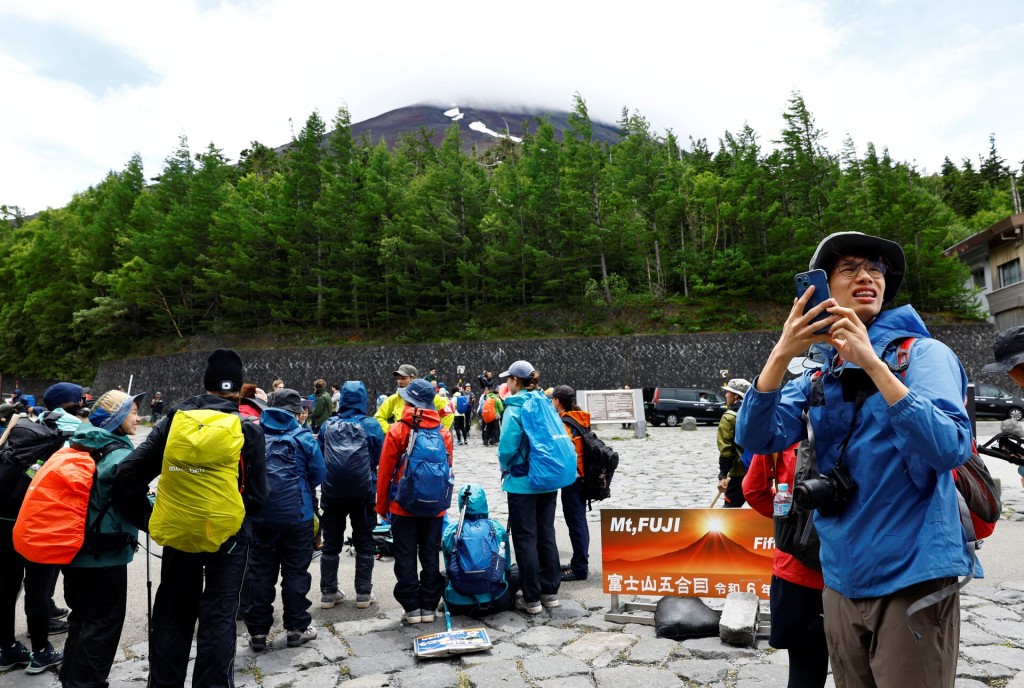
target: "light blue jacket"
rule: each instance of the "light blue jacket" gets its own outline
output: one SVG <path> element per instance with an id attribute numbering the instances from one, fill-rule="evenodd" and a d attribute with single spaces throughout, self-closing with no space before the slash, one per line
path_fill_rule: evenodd
<path id="1" fill-rule="evenodd" d="M 529 451 L 529 444 L 523 428 L 520 416 L 528 395 L 537 395 L 544 397 L 543 392 L 538 390 L 531 391 L 522 390 L 504 400 L 505 410 L 501 418 L 501 431 L 498 449 L 499 464 L 503 478 L 502 487 L 505 492 L 520 494 L 542 494 L 546 491 L 531 488 L 528 475 L 514 476 L 509 473 L 509 467 L 523 463 Z"/>
<path id="2" fill-rule="evenodd" d="M 760 393 L 752 386 L 741 407 L 736 428 L 736 443 L 757 453 L 779 452 L 807 435 L 800 413 L 807 407 L 815 435 L 818 470 L 824 474 L 835 468 L 843 441 L 852 429 L 845 461 L 858 488 L 849 504 L 836 516 L 823 516 L 816 511 L 813 518 L 821 540 L 821 560 L 826 585 L 851 599 L 887 595 L 922 581 L 965 575 L 972 569 L 951 472 L 969 458 L 971 451 L 971 429 L 964 403 L 968 377 L 954 353 L 942 343 L 931 338 L 922 320 L 910 305 L 881 313 L 868 330 L 875 352 L 891 364 L 896 364 L 895 344 L 906 337 L 916 337 L 904 381 L 911 392 L 890 408 L 878 391 L 868 397 L 855 417 L 853 401 L 843 401 L 841 374 L 846 371 L 833 370 L 832 349 L 822 375 L 824 398 L 818 405 L 810 405 L 811 371 L 772 392 Z"/>

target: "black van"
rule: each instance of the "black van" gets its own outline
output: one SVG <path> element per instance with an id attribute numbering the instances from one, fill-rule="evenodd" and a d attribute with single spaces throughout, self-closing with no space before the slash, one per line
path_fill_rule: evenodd
<path id="1" fill-rule="evenodd" d="M 649 402 L 645 403 L 645 420 L 653 426 L 667 425 L 671 427 L 677 426 L 685 416 L 692 416 L 699 422 L 714 424 L 719 421 L 726 409 L 725 399 L 719 391 L 705 388 L 689 387 L 660 387 L 655 389 Z"/>

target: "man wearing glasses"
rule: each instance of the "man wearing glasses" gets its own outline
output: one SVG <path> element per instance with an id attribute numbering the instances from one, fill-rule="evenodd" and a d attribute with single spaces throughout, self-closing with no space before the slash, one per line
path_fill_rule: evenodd
<path id="1" fill-rule="evenodd" d="M 845 688 L 909 686 L 952 688 L 956 676 L 960 614 L 957 578 L 969 574 L 972 564 L 960 518 L 951 471 L 971 456 L 971 429 L 964 403 L 968 379 L 954 352 L 931 336 L 912 306 L 881 310 L 896 297 L 907 265 L 902 248 L 894 242 L 854 231 L 828 235 L 817 247 L 809 267 L 826 271 L 831 297 L 804 312 L 812 290 L 795 299 L 781 335 L 744 402 L 737 422 L 736 441 L 759 454 L 780 451 L 813 433 L 820 481 L 809 480 L 795 486 L 794 499 L 815 508 L 814 522 L 821 541 L 825 630 L 836 685 Z M 783 385 L 783 377 L 791 360 L 813 346 L 824 350 L 827 359 L 820 373 L 809 371 Z M 912 357 L 899 345 L 913 337 Z M 813 324 L 812 319 L 823 311 L 828 317 Z M 935 592 L 935 596 L 914 607 L 914 603 Z M 806 410 L 808 426 L 800 417 Z"/>
<path id="2" fill-rule="evenodd" d="M 384 403 L 380 404 L 374 417 L 380 424 L 386 434 L 391 424 L 402 417 L 407 402 L 396 392 L 390 395 Z M 455 418 L 453 409 L 450 401 L 439 395 L 435 395 L 434 404 L 440 415 L 441 421 L 445 428 L 450 430 Z M 398 389 L 406 388 L 410 382 L 418 377 L 418 371 L 414 366 L 407 364 L 402 364 L 393 372 Z"/>

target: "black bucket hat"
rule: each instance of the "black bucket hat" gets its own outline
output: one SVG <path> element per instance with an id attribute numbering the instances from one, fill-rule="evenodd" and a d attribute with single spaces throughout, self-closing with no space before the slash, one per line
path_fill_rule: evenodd
<path id="1" fill-rule="evenodd" d="M 1024 326 L 1016 326 L 1003 331 L 998 334 L 992 345 L 995 362 L 983 366 L 982 371 L 988 373 L 1007 373 L 1019 364 L 1024 363 Z"/>
<path id="2" fill-rule="evenodd" d="M 906 266 L 906 259 L 901 246 L 893 241 L 853 231 L 833 233 L 822 240 L 817 247 L 809 263 L 809 270 L 821 269 L 828 273 L 835 266 L 836 257 L 848 254 L 866 258 L 883 257 L 888 267 L 885 278 L 885 289 L 883 295 L 883 303 L 889 303 L 897 294 L 902 284 Z"/>

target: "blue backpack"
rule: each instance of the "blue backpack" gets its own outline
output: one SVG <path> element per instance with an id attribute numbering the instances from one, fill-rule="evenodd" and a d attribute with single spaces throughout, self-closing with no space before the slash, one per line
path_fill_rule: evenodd
<path id="1" fill-rule="evenodd" d="M 459 395 L 461 396 L 456 397 L 456 409 L 459 414 L 464 414 L 468 411 L 469 407 L 469 401 L 468 397 L 464 395 Z"/>
<path id="2" fill-rule="evenodd" d="M 473 597 L 486 595 L 497 596 L 503 592 L 505 573 L 505 556 L 503 543 L 499 543 L 493 521 L 489 519 L 464 520 L 456 532 L 455 539 L 455 550 L 448 561 L 447 574 L 450 584 L 455 591 L 463 595 Z"/>
<path id="3" fill-rule="evenodd" d="M 448 461 L 447 449 L 439 426 L 430 428 L 420 428 L 418 421 L 414 420 L 406 451 L 395 470 L 395 476 L 402 475 L 397 481 L 392 480 L 392 499 L 406 511 L 415 516 L 434 517 L 450 507 L 454 480 Z"/>
<path id="4" fill-rule="evenodd" d="M 357 498 L 371 503 L 375 501 L 376 491 L 376 477 L 372 467 L 367 433 L 361 422 L 361 418 L 343 418 L 335 417 L 323 425 L 320 432 L 326 469 L 326 476 L 322 486 L 322 493 L 325 498 Z"/>
<path id="5" fill-rule="evenodd" d="M 298 445 L 297 436 L 304 428 L 299 426 L 283 434 L 265 434 L 266 448 L 266 467 L 268 500 L 255 520 L 268 525 L 280 527 L 294 525 L 301 522 L 303 483 L 305 479 L 304 472 L 298 461 Z"/>
<path id="6" fill-rule="evenodd" d="M 552 404 L 541 391 L 529 392 L 519 415 L 526 440 L 518 450 L 525 455 L 525 461 L 510 465 L 509 473 L 516 477 L 527 476 L 530 487 L 535 490 L 547 492 L 558 490 L 574 483 L 577 477 L 577 457 L 574 444 Z M 523 453 L 524 443 L 527 449 Z"/>

